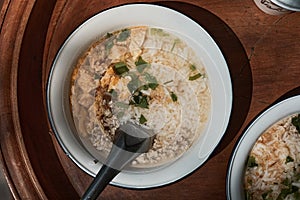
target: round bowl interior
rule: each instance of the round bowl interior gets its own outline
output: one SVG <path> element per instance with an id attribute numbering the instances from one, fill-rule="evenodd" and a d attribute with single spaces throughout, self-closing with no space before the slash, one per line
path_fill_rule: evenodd
<path id="1" fill-rule="evenodd" d="M 262 133 L 275 123 L 284 118 L 290 115 L 300 112 L 300 96 L 294 96 L 278 103 L 270 107 L 257 117 L 255 119 L 248 127 L 243 134 L 237 143 L 233 151 L 229 164 L 226 185 L 227 198 L 231 200 L 238 200 L 245 199 L 245 196 L 243 186 L 244 176 L 247 159 L 250 152 L 252 148 L 256 141 Z"/>
<path id="2" fill-rule="evenodd" d="M 195 52 L 202 62 L 207 72 L 209 79 L 209 85 L 212 99 L 210 116 L 205 130 L 199 138 L 187 152 L 177 160 L 168 165 L 153 169 L 140 169 L 136 171 L 125 171 L 120 173 L 111 183 L 115 185 L 132 188 L 144 188 L 160 186 L 173 182 L 185 176 L 193 171 L 203 164 L 216 147 L 224 134 L 229 121 L 232 105 L 232 89 L 230 76 L 226 62 L 220 50 L 214 41 L 206 31 L 194 21 L 179 12 L 160 6 L 145 4 L 131 4 L 110 9 L 100 13 L 88 20 L 75 30 L 66 41 L 58 53 L 51 70 L 48 82 L 47 93 L 47 106 L 50 122 L 53 130 L 60 144 L 68 156 L 83 170 L 92 176 L 96 175 L 101 166 L 101 162 L 96 162 L 92 152 L 85 147 L 77 136 L 74 126 L 70 110 L 69 99 L 70 77 L 78 58 L 95 40 L 109 32 L 132 26 L 147 26 L 161 28 L 177 36 L 187 43 Z"/>

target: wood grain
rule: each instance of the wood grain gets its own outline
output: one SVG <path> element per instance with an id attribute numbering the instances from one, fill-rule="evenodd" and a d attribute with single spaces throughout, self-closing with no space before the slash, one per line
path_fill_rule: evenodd
<path id="1" fill-rule="evenodd" d="M 23 198 L 28 198 L 32 195 L 43 198 L 43 192 L 39 185 L 34 173 L 31 167 L 23 140 L 22 134 L 20 128 L 20 124 L 18 118 L 18 111 L 17 98 L 16 83 L 19 57 L 20 47 L 21 49 L 22 36 L 25 30 L 26 24 L 34 2 L 15 4 L 9 1 L 5 1 L 3 4 L 7 11 L 1 10 L 1 16 L 3 19 L 1 26 L 1 32 L 0 41 L 1 45 L 0 54 L 0 61 L 1 65 L 0 72 L 1 87 L 0 94 L 1 98 L 0 107 L 1 113 L 0 117 L 1 139 L 1 149 L 2 157 L 7 173 L 7 178 L 14 182 L 10 184 L 13 195 L 15 199 Z M 10 21 L 6 21 L 6 17 L 10 17 Z M 24 188 L 19 192 L 18 188 Z M 13 33 L 11 34 L 4 34 L 6 33 Z"/>
<path id="2" fill-rule="evenodd" d="M 84 21 L 95 14 L 111 7 L 123 4 L 144 1 L 119 0 L 86 1 L 74 0 L 45 1 L 41 0 L 2 0 L 0 4 L 0 134 L 1 153 L 0 159 L 10 185 L 11 190 L 15 199 L 78 199 L 92 179 L 78 168 L 65 154 L 57 143 L 49 127 L 45 106 L 45 86 L 50 68 L 57 52 L 67 37 Z M 243 84 L 234 90 L 238 95 L 238 100 L 234 124 L 239 124 L 227 134 L 215 153 L 206 164 L 187 177 L 170 185 L 147 190 L 134 190 L 107 186 L 100 199 L 226 199 L 225 190 L 226 171 L 229 158 L 235 143 L 245 127 L 257 114 L 291 89 L 300 86 L 299 78 L 300 74 L 300 13 L 292 13 L 287 15 L 273 16 L 265 14 L 256 7 L 253 1 L 233 0 L 212 0 L 208 1 L 184 0 L 184 2 L 203 9 L 221 20 L 219 25 L 217 20 L 201 24 L 213 32 L 228 62 L 233 66 L 238 66 L 232 74 L 235 82 L 240 83 L 249 83 L 243 79 L 249 79 L 250 73 L 252 84 L 250 96 L 248 91 L 243 94 L 242 88 L 250 88 Z M 166 1 L 169 6 L 179 4 L 170 1 Z M 190 15 L 198 11 L 190 9 Z M 243 116 L 240 121 L 236 121 L 239 115 Z M 227 26 L 220 26 L 223 22 Z M 154 3 L 158 1 L 145 1 Z"/>

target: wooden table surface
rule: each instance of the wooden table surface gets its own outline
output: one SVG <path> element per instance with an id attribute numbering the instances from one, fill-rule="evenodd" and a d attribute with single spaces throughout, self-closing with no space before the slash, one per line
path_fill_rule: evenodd
<path id="1" fill-rule="evenodd" d="M 0 161 L 11 189 L 14 199 L 78 199 L 82 194 L 92 179 L 71 162 L 58 145 L 49 126 L 45 106 L 45 86 L 50 67 L 57 52 L 64 41 L 72 31 L 88 18 L 108 8 L 126 3 L 139 2 L 159 3 L 155 1 L 107 0 L 68 0 L 51 1 L 37 0 L 0 0 L 0 138 L 1 150 Z M 243 130 L 254 117 L 284 94 L 300 85 L 300 14 L 295 12 L 286 15 L 274 16 L 268 15 L 259 10 L 252 0 L 186 0 L 178 2 L 159 2 L 163 5 L 187 12 L 187 14 L 208 30 L 220 47 L 229 65 L 234 84 L 234 92 L 236 96 L 235 109 L 230 131 L 226 133 L 225 137 L 212 156 L 205 164 L 193 173 L 185 178 L 167 186 L 152 189 L 142 190 L 125 189 L 113 186 L 107 186 L 100 199 L 226 199 L 226 175 L 229 158 L 236 142 Z"/>

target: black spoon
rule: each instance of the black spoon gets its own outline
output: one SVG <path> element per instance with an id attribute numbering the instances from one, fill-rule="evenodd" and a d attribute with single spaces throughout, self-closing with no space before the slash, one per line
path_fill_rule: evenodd
<path id="1" fill-rule="evenodd" d="M 141 154 L 146 152 L 152 147 L 153 141 L 153 132 L 138 125 L 128 122 L 125 124 L 120 126 L 116 131 L 116 135 L 113 143 L 114 143 L 105 163 L 101 168 L 93 181 L 82 197 L 81 200 L 95 200 L 114 177 L 126 166 L 137 157 Z"/>

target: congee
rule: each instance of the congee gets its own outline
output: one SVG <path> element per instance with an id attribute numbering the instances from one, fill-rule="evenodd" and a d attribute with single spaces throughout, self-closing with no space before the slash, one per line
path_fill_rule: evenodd
<path id="1" fill-rule="evenodd" d="M 151 167 L 161 165 L 178 158 L 189 149 L 203 131 L 209 118 L 211 99 L 208 81 L 209 78 L 201 61 L 195 54 L 192 48 L 175 34 L 162 29 L 144 26 L 130 27 L 107 34 L 92 44 L 78 60 L 73 72 L 70 93 L 70 101 L 74 123 L 80 137 L 85 138 L 103 155 L 107 155 L 111 148 L 116 129 L 122 124 L 129 121 L 153 130 L 155 134 L 153 146 L 147 153 L 142 154 L 132 162 L 132 167 Z"/>

